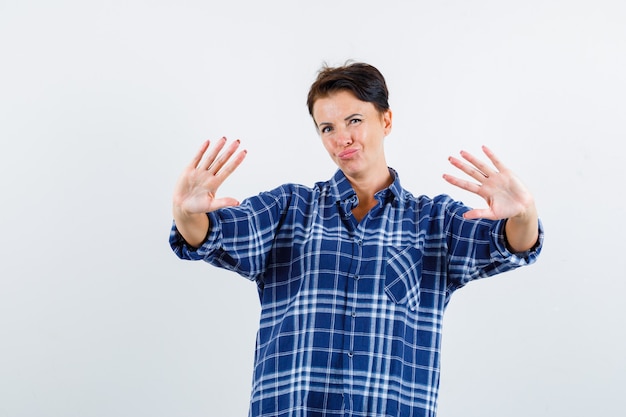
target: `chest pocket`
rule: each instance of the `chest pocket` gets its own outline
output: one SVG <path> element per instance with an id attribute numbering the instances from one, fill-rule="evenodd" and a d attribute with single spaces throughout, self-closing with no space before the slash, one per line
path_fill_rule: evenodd
<path id="1" fill-rule="evenodd" d="M 392 247 L 388 248 L 388 258 L 386 267 L 385 288 L 385 292 L 391 300 L 398 304 L 407 304 L 411 310 L 416 310 L 420 300 L 420 288 L 422 265 L 422 252 L 414 246 L 410 246 L 400 250 Z"/>

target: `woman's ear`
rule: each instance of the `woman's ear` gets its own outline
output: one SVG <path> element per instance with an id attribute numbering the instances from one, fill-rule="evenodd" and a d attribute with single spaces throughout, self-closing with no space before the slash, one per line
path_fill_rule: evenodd
<path id="1" fill-rule="evenodd" d="M 384 131 L 386 137 L 391 131 L 392 129 L 392 113 L 391 109 L 387 109 L 383 114 L 383 117 Z"/>

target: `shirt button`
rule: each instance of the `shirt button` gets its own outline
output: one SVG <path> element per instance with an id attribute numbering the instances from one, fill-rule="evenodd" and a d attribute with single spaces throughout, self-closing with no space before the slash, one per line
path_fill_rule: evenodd
<path id="1" fill-rule="evenodd" d="M 354 275 L 353 278 L 355 280 L 359 280 L 359 276 L 358 275 Z"/>
<path id="2" fill-rule="evenodd" d="M 349 358 L 352 358 L 353 356 L 353 352 L 351 351 L 350 350 L 347 354 Z"/>
<path id="3" fill-rule="evenodd" d="M 353 311 L 351 314 L 352 317 L 356 317 L 357 315 L 356 311 Z"/>

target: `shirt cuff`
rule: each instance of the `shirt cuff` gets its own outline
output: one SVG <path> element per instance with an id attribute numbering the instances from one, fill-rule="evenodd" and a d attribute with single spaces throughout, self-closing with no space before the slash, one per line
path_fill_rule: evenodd
<path id="1" fill-rule="evenodd" d="M 506 239 L 505 228 L 506 220 L 500 220 L 497 226 L 494 230 L 495 243 L 498 251 L 504 256 L 512 259 L 516 263 L 520 265 L 527 265 L 535 262 L 543 246 L 544 236 L 544 229 L 541 220 L 538 221 L 538 237 L 537 241 L 533 247 L 526 251 L 520 252 L 514 252 L 510 250 Z"/>
<path id="2" fill-rule="evenodd" d="M 178 257 L 182 259 L 193 260 L 201 260 L 205 259 L 209 256 L 220 246 L 221 236 L 222 234 L 221 223 L 214 212 L 208 213 L 207 214 L 210 226 L 207 235 L 201 245 L 197 248 L 194 247 L 188 244 L 178 230 L 174 221 L 172 225 L 170 236 L 170 246 Z"/>

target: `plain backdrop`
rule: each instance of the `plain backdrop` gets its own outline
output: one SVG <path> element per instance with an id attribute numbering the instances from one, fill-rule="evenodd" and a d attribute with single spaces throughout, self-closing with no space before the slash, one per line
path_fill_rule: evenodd
<path id="1" fill-rule="evenodd" d="M 0 0 L 0 340 L 0 417 L 150 417 L 246 416 L 259 307 L 254 283 L 201 262 L 179 261 L 168 246 L 172 190 L 177 177 L 204 139 L 239 138 L 248 152 L 247 160 L 222 188 L 220 193 L 240 199 L 289 181 L 308 185 L 331 177 L 336 169 L 324 151 L 305 107 L 307 90 L 324 61 L 334 66 L 350 59 L 375 64 L 387 78 L 395 127 L 387 140 L 387 160 L 414 195 L 447 193 L 475 207 L 483 202 L 446 184 L 440 175 L 453 170 L 446 158 L 464 148 L 478 154 L 483 143 L 489 145 L 534 192 L 546 232 L 545 250 L 535 265 L 472 284 L 454 295 L 445 317 L 439 415 L 443 417 L 618 416 L 626 414 L 625 262 L 624 145 L 626 138 L 626 2 L 605 0 L 282 1 L 145 0 L 71 1 Z"/>

